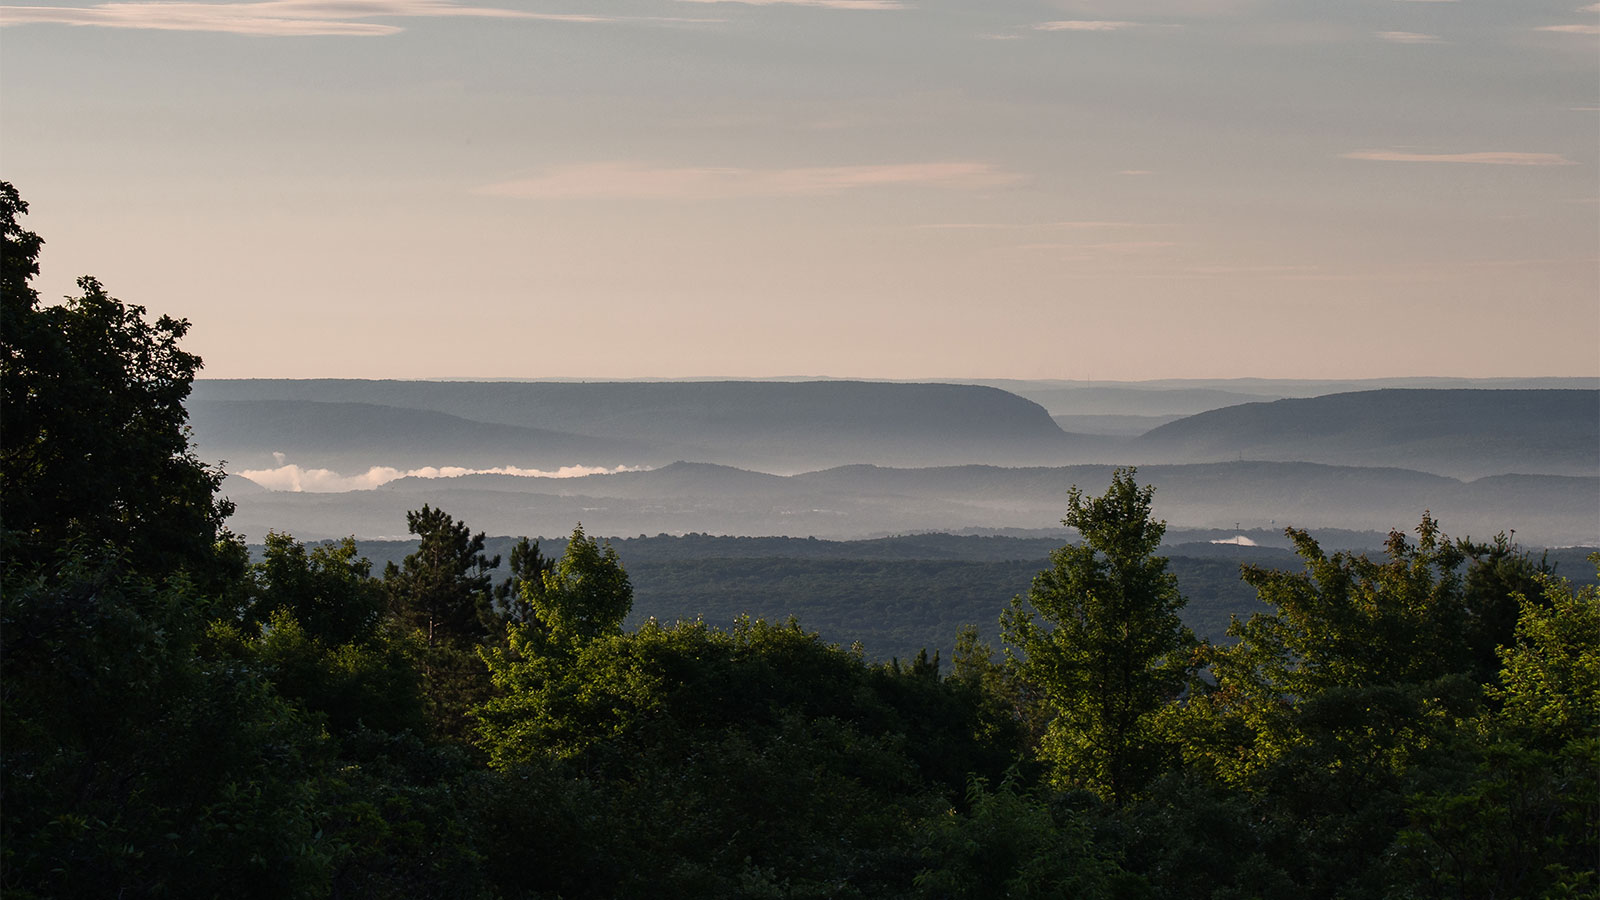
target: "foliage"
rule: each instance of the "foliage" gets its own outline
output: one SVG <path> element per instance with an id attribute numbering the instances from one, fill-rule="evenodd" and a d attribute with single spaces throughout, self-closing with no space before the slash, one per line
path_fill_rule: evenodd
<path id="1" fill-rule="evenodd" d="M 1492 706 L 1472 725 L 1479 740 L 1464 750 L 1478 760 L 1465 784 L 1416 795 L 1408 802 L 1409 824 L 1397 838 L 1398 870 L 1422 897 L 1499 896 L 1600 896 L 1594 853 L 1600 842 L 1600 596 L 1593 584 L 1575 592 L 1569 583 L 1546 576 L 1539 599 L 1521 598 L 1515 645 L 1502 649 L 1499 685 L 1488 690 Z"/>
<path id="2" fill-rule="evenodd" d="M 327 750 L 314 729 L 251 667 L 204 656 L 195 598 L 181 579 L 162 585 L 122 573 L 120 562 L 79 546 L 50 575 L 6 579 L 3 602 L 4 766 L 3 885 L 7 896 L 227 896 L 252 897 L 314 896 L 324 892 L 331 852 L 317 837 L 314 772 Z"/>
<path id="3" fill-rule="evenodd" d="M 959 790 L 969 772 L 996 773 L 1011 760 L 1005 741 L 987 741 L 1007 724 L 988 720 L 972 689 L 934 677 L 931 666 L 873 666 L 797 627 L 744 620 L 726 632 L 695 622 L 666 627 L 650 621 L 632 633 L 614 632 L 543 654 L 532 629 L 513 629 L 511 649 L 486 653 L 501 694 L 477 710 L 481 740 L 493 766 L 509 775 L 545 778 L 554 766 L 585 772 L 584 802 L 605 809 L 607 835 L 627 834 L 634 857 L 632 877 L 598 876 L 603 887 L 574 890 L 587 876 L 567 874 L 565 896 L 880 896 L 896 883 L 905 888 L 917 867 L 911 821 L 933 813 L 944 796 Z M 592 828 L 566 813 L 553 829 Z"/>
<path id="4" fill-rule="evenodd" d="M 4 237 L 4 320 L 0 335 L 0 496 L 4 496 L 5 564 L 28 567 L 50 563 L 59 548 L 72 539 L 129 549 L 128 565 L 154 576 L 186 569 L 203 582 L 217 578 L 214 548 L 231 505 L 212 496 L 223 476 L 199 462 L 188 445 L 184 405 L 201 360 L 178 346 L 190 323 L 163 315 L 151 324 L 142 306 L 121 304 L 90 276 L 78 279 L 81 295 L 57 306 L 42 307 L 27 280 L 38 272 L 39 236 L 22 230 L 16 220 L 27 208 L 11 185 L 0 182 L 0 232 Z"/>
<path id="5" fill-rule="evenodd" d="M 1522 742 L 1544 749 L 1557 749 L 1571 742 L 1600 736 L 1600 636 L 1600 589 L 1593 584 L 1575 592 L 1567 581 L 1546 577 L 1540 599 L 1523 598 L 1516 630 L 1516 643 L 1502 650 L 1501 685 L 1489 691 L 1491 699 L 1499 704 L 1499 721 Z M 1589 559 L 1600 571 L 1600 554 Z"/>
<path id="6" fill-rule="evenodd" d="M 1001 619 L 1007 641 L 1021 653 L 1021 675 L 1037 689 L 1052 715 L 1039 752 L 1054 768 L 1056 785 L 1085 787 L 1120 804 L 1134 796 L 1163 766 L 1167 752 L 1156 724 L 1156 715 L 1182 691 L 1196 640 L 1177 615 L 1184 601 L 1164 558 L 1154 556 L 1166 526 L 1150 517 L 1153 488 L 1137 486 L 1133 469 L 1118 470 L 1106 495 L 1086 501 L 1076 486 L 1071 491 L 1065 524 L 1080 531 L 1085 541 L 1052 552 L 1052 567 L 1038 574 L 1026 599 L 1017 596 Z"/>
<path id="7" fill-rule="evenodd" d="M 522 597 L 544 634 L 557 644 L 568 644 L 620 633 L 622 624 L 632 607 L 634 589 L 609 542 L 602 548 L 596 540 L 587 536 L 580 525 L 575 528 L 559 561 L 541 572 L 537 584 L 530 578 L 524 581 Z"/>
<path id="8" fill-rule="evenodd" d="M 280 612 L 285 612 L 314 639 L 330 646 L 366 640 L 377 631 L 385 600 L 380 585 L 370 577 L 371 563 L 358 556 L 353 537 L 308 549 L 290 535 L 271 532 L 266 536 L 262 561 L 251 566 L 250 594 L 241 619 L 247 629 L 269 622 Z"/>
<path id="9" fill-rule="evenodd" d="M 1555 573 L 1547 549 L 1537 561 L 1501 533 L 1485 544 L 1459 540 L 1458 547 L 1470 560 L 1463 581 L 1463 600 L 1468 616 L 1467 646 L 1474 659 L 1473 677 L 1476 682 L 1487 683 L 1493 681 L 1500 673 L 1499 650 L 1513 644 L 1522 600 L 1540 600 L 1544 592 L 1541 578 Z"/>
<path id="10" fill-rule="evenodd" d="M 391 612 L 399 622 L 422 633 L 427 644 L 466 645 L 476 644 L 490 635 L 489 627 L 494 621 L 490 570 L 499 565 L 500 557 L 487 558 L 483 553 L 485 534 L 472 534 L 467 524 L 425 504 L 421 510 L 407 512 L 407 529 L 420 539 L 419 548 L 396 567 L 392 562 L 384 570 L 384 584 L 390 600 Z"/>
<path id="11" fill-rule="evenodd" d="M 428 717 L 436 733 L 451 740 L 466 741 L 470 727 L 467 711 L 487 698 L 491 685 L 476 648 L 497 634 L 502 619 L 495 609 L 491 571 L 501 559 L 483 554 L 485 537 L 441 510 L 426 505 L 407 514 L 408 530 L 419 537 L 419 547 L 398 566 L 390 562 L 384 570 L 383 587 L 388 598 L 389 615 L 402 631 L 416 636 L 412 657 L 421 673 Z"/>
<path id="12" fill-rule="evenodd" d="M 538 541 L 531 541 L 526 537 L 520 537 L 511 549 L 509 560 L 510 576 L 495 588 L 495 606 L 498 613 L 509 623 L 521 624 L 530 621 L 535 615 L 533 608 L 523 596 L 528 592 L 537 594 L 543 591 L 543 578 L 554 571 L 555 561 L 542 556 Z"/>
<path id="13" fill-rule="evenodd" d="M 1463 553 L 1425 515 L 1414 546 L 1399 532 L 1391 534 L 1385 562 L 1342 553 L 1328 558 L 1306 532 L 1288 530 L 1306 565 L 1301 573 L 1246 566 L 1243 574 L 1273 611 L 1257 614 L 1230 629 L 1235 645 L 1211 647 L 1207 658 L 1216 683 L 1187 706 L 1185 726 L 1189 760 L 1235 785 L 1250 785 L 1292 759 L 1295 772 L 1326 771 L 1342 784 L 1339 795 L 1366 793 L 1384 773 L 1396 774 L 1410 762 L 1409 752 L 1427 746 L 1432 735 L 1471 705 L 1476 688 L 1463 673 L 1472 667 L 1459 571 Z"/>
<path id="14" fill-rule="evenodd" d="M 1128 891 L 1128 877 L 1094 842 L 1091 831 L 1080 815 L 1070 812 L 1058 817 L 1048 804 L 1023 793 L 1010 776 L 992 791 L 983 779 L 973 778 L 966 795 L 966 813 L 953 809 L 928 827 L 924 851 L 928 866 L 915 877 L 916 896 L 930 898 L 985 898 L 999 896 L 1029 900 L 1113 897 Z"/>

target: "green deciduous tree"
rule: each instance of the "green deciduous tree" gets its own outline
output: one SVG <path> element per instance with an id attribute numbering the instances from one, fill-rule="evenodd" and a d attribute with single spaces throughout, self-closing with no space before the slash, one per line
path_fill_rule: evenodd
<path id="1" fill-rule="evenodd" d="M 1340 791 L 1367 792 L 1380 772 L 1393 774 L 1406 764 L 1406 753 L 1476 696 L 1476 683 L 1467 676 L 1474 664 L 1459 568 L 1466 556 L 1425 514 L 1414 544 L 1401 532 L 1391 533 L 1383 561 L 1343 552 L 1328 557 L 1306 532 L 1287 530 L 1306 567 L 1297 573 L 1245 565 L 1243 575 L 1270 609 L 1230 628 L 1235 644 L 1211 649 L 1208 658 L 1217 685 L 1187 706 L 1186 717 L 1196 743 L 1192 758 L 1232 784 L 1243 785 L 1287 759 L 1331 754 L 1339 761 L 1325 770 L 1347 776 Z M 1304 758 L 1299 769 L 1318 768 Z"/>
<path id="2" fill-rule="evenodd" d="M 251 567 L 249 593 L 242 619 L 246 630 L 265 624 L 277 613 L 286 611 L 311 638 L 329 647 L 369 639 L 378 626 L 385 605 L 382 585 L 370 576 L 371 563 L 358 555 L 353 537 L 308 549 L 290 535 L 270 532 L 265 537 L 263 559 Z"/>
<path id="3" fill-rule="evenodd" d="M 1466 783 L 1411 796 L 1407 804 L 1409 823 L 1395 843 L 1396 874 L 1407 895 L 1418 897 L 1600 897 L 1595 848 L 1600 847 L 1600 594 L 1592 584 L 1575 591 L 1567 581 L 1546 575 L 1537 598 L 1522 598 L 1514 642 L 1501 649 L 1502 668 L 1497 686 L 1489 688 L 1490 707 L 1465 727 L 1458 754 L 1477 762 Z"/>
<path id="4" fill-rule="evenodd" d="M 1052 767 L 1057 785 L 1083 787 L 1120 804 L 1136 794 L 1160 769 L 1169 754 L 1157 724 L 1157 714 L 1183 690 L 1196 640 L 1177 615 L 1184 601 L 1164 558 L 1155 555 L 1166 526 L 1151 517 L 1152 488 L 1137 486 L 1134 469 L 1120 469 L 1104 496 L 1086 500 L 1075 485 L 1071 490 L 1065 524 L 1079 531 L 1084 541 L 1051 552 L 1052 567 L 1038 574 L 1027 597 L 1016 597 L 1001 619 L 1007 642 L 1019 652 L 1022 677 L 1036 689 L 1052 715 L 1039 752 Z"/>
<path id="5" fill-rule="evenodd" d="M 1118 883 L 1133 881 L 1094 844 L 1088 825 L 1080 816 L 1064 811 L 1058 817 L 1046 802 L 1027 795 L 1009 778 L 993 791 L 982 779 L 973 778 L 965 799 L 966 812 L 954 810 L 930 823 L 924 840 L 928 867 L 916 876 L 914 897 L 941 900 L 996 897 L 1045 900 L 1137 895 L 1131 891 L 1117 892 Z"/>
<path id="6" fill-rule="evenodd" d="M 530 578 L 524 582 L 523 597 L 536 620 L 556 642 L 584 641 L 602 636 L 620 633 L 622 624 L 632 607 L 633 589 L 614 548 L 586 535 L 580 525 L 574 529 L 563 555 L 551 568 L 543 571 L 537 584 Z"/>
<path id="7" fill-rule="evenodd" d="M 0 628 L 6 643 L 0 658 L 0 727 L 6 739 L 0 782 L 5 808 L 0 821 L 0 892 L 9 897 L 275 897 L 315 895 L 327 880 L 330 849 L 317 833 L 314 771 L 326 745 L 255 669 L 207 656 L 199 600 L 181 577 L 162 584 L 123 572 L 121 561 L 77 548 L 44 575 L 7 578 L 0 594 Z"/>

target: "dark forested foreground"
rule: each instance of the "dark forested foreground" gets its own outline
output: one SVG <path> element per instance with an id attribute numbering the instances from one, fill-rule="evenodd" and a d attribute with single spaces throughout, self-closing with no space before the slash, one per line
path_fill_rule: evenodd
<path id="1" fill-rule="evenodd" d="M 1394 534 L 1381 555 L 1327 554 L 1305 533 L 1289 532 L 1303 566 L 1243 570 L 1264 611 L 1233 626 L 1227 645 L 1198 640 L 1179 618 L 1185 601 L 1158 548 L 1164 528 L 1149 515 L 1151 491 L 1122 470 L 1101 497 L 1071 492 L 1065 520 L 1084 540 L 1055 550 L 1024 596 L 994 598 L 1004 643 L 997 650 L 964 629 L 951 659 L 879 665 L 790 624 L 627 626 L 633 588 L 614 549 L 576 530 L 557 560 L 520 541 L 507 553 L 511 579 L 495 581 L 482 534 L 426 504 L 407 517 L 419 547 L 375 576 L 352 542 L 311 548 L 273 534 L 256 563 L 228 530 L 218 479 L 189 452 L 182 403 L 200 361 L 177 346 L 188 325 L 115 301 L 91 278 L 66 306 L 42 307 L 29 285 L 40 242 L 16 223 L 25 206 L 3 186 L 3 532 L 0 887 L 7 897 L 1374 897 L 1595 897 L 1600 818 L 1600 595 L 1548 576 L 1515 545 L 1451 542 L 1426 515 L 1414 536 Z"/>

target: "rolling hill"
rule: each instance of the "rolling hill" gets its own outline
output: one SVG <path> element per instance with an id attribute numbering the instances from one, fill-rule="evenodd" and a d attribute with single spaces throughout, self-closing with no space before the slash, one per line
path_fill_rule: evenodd
<path id="1" fill-rule="evenodd" d="M 1243 404 L 1200 413 L 1155 428 L 1130 443 L 1129 453 L 1140 459 L 1189 462 L 1234 459 L 1320 462 L 1333 465 L 1396 466 L 1467 478 L 1503 474 L 1592 475 L 1600 471 L 1600 390 L 1420 390 L 1392 389 Z"/>

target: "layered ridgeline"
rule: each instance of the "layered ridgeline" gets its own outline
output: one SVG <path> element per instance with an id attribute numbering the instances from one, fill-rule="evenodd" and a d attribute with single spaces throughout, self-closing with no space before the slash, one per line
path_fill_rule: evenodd
<path id="1" fill-rule="evenodd" d="M 199 382 L 190 406 L 199 452 L 252 480 L 231 479 L 227 491 L 240 504 L 235 526 L 248 535 L 283 528 L 305 537 L 395 535 L 406 511 L 425 502 L 443 505 L 494 533 L 561 534 L 577 520 L 604 534 L 709 532 L 849 538 L 908 531 L 1055 527 L 1068 486 L 1104 484 L 1113 464 L 1135 462 L 1160 489 L 1156 511 L 1178 526 L 1405 528 L 1430 509 L 1459 534 L 1487 535 L 1515 527 L 1525 539 L 1554 544 L 1591 544 L 1600 540 L 1600 391 L 1564 389 L 1391 389 L 1238 404 L 1183 417 L 1135 437 L 1067 435 L 1049 416 L 1057 410 L 1125 410 L 1136 419 L 1151 410 L 1203 406 L 1247 395 L 1217 388 L 1029 388 L 1051 408 L 990 386 L 843 382 L 514 383 L 260 380 Z"/>
<path id="2" fill-rule="evenodd" d="M 559 535 L 575 521 L 597 534 L 624 535 L 695 532 L 849 538 L 920 531 L 987 529 L 1057 529 L 1069 485 L 1097 487 L 1109 481 L 1112 466 L 1022 467 L 967 466 L 908 469 L 853 465 L 784 477 L 706 464 L 676 463 L 655 470 L 568 478 L 497 475 L 397 479 L 370 490 L 335 493 L 268 492 L 234 478 L 223 489 L 238 503 L 234 528 L 253 536 L 275 527 L 306 538 L 400 536 L 406 511 L 428 503 L 446 508 L 493 534 Z M 1140 474 L 1159 486 L 1155 512 L 1178 527 L 1279 529 L 1289 525 L 1367 530 L 1410 529 L 1423 510 L 1431 510 L 1457 534 L 1482 538 L 1513 528 L 1524 541 L 1553 545 L 1600 544 L 1595 512 L 1600 506 L 1600 476 L 1497 476 L 1468 481 L 1409 470 L 1327 466 L 1314 463 L 1234 463 L 1141 467 Z"/>
<path id="3" fill-rule="evenodd" d="M 1531 474 L 1592 475 L 1600 471 L 1600 390 L 1403 390 L 1391 389 L 1247 403 L 1203 412 L 1156 427 L 1137 439 L 1133 456 L 1180 461 L 1228 459 L 1297 460 L 1360 466 L 1402 466 L 1466 478 L 1508 473 Z"/>
<path id="4" fill-rule="evenodd" d="M 1135 436 L 1172 421 L 1214 409 L 1293 398 L 1310 398 L 1336 394 L 1396 389 L 1419 390 L 1593 390 L 1600 387 L 1600 379 L 1577 377 L 1485 378 L 1393 377 L 1387 378 L 1327 380 L 1246 378 L 1226 379 L 1182 379 L 1129 382 L 1076 382 L 1056 380 L 987 380 L 975 382 L 1006 390 L 1044 405 L 1064 431 L 1076 433 Z"/>
<path id="5" fill-rule="evenodd" d="M 356 466 L 499 465 L 547 469 L 576 464 L 595 466 L 656 466 L 683 459 L 774 471 L 795 471 L 859 462 L 912 466 L 981 462 L 1007 465 L 1056 462 L 1096 449 L 1098 438 L 1076 440 L 1061 431 L 1042 406 L 1002 390 L 974 385 L 818 381 L 804 382 L 509 383 L 319 380 L 199 381 L 190 404 L 196 442 L 205 456 L 228 459 L 233 470 L 271 465 L 275 450 L 299 465 L 346 469 Z M 465 452 L 461 461 L 444 455 Z"/>

